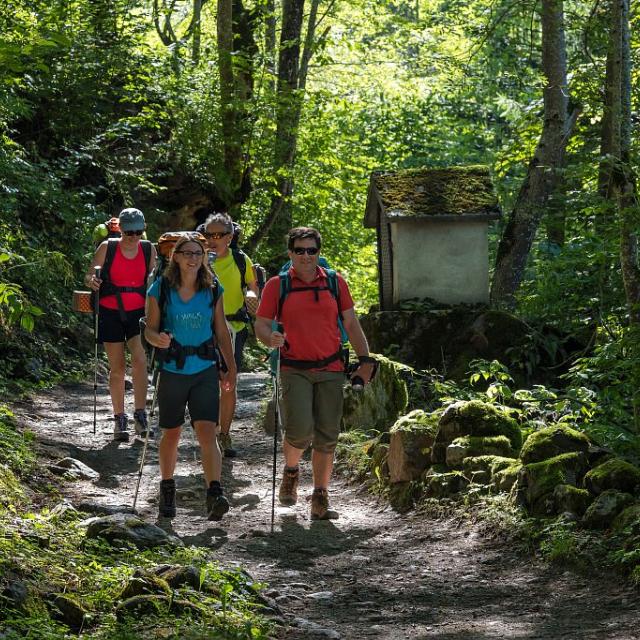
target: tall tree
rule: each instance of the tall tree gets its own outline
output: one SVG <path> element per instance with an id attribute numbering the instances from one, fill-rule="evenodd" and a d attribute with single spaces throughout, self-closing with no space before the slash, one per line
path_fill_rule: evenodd
<path id="1" fill-rule="evenodd" d="M 542 132 L 534 155 L 529 164 L 527 175 L 522 185 L 499 244 L 491 290 L 492 304 L 513 306 L 515 293 L 520 285 L 533 241 L 546 206 L 557 185 L 559 172 L 563 164 L 568 137 L 577 113 L 568 118 L 568 101 L 566 52 L 564 28 L 563 0 L 543 0 L 541 12 L 542 40 L 542 67 L 546 82 L 544 93 L 544 119 Z"/>

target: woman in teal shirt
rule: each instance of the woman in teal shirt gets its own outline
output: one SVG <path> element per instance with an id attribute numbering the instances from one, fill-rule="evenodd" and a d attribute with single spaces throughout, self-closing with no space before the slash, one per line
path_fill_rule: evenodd
<path id="1" fill-rule="evenodd" d="M 181 237 L 176 243 L 170 261 L 163 275 L 149 289 L 147 299 L 145 337 L 158 351 L 162 366 L 158 389 L 159 423 L 162 433 L 159 449 L 159 459 L 161 474 L 159 512 L 160 517 L 176 517 L 176 486 L 173 477 L 177 460 L 178 446 L 187 405 L 193 427 L 199 441 L 203 470 L 207 486 L 207 517 L 212 520 L 220 520 L 230 507 L 221 487 L 221 454 L 217 441 L 220 388 L 234 388 L 236 380 L 236 370 L 229 331 L 225 321 L 221 287 L 207 266 L 204 238 L 198 232 Z M 219 367 L 219 352 L 227 367 Z"/>

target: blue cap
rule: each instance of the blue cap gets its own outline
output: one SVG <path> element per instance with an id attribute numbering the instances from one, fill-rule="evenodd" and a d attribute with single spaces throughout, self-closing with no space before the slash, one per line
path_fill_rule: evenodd
<path id="1" fill-rule="evenodd" d="M 145 229 L 145 219 L 143 214 L 139 209 L 133 208 L 127 208 L 122 210 L 119 216 L 119 220 L 120 228 L 123 232 L 128 231 L 136 231 Z"/>

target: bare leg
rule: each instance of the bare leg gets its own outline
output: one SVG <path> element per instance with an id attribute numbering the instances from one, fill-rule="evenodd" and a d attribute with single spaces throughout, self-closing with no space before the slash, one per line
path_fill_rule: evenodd
<path id="1" fill-rule="evenodd" d="M 168 429 L 162 429 L 162 435 L 158 450 L 159 463 L 161 472 L 161 480 L 167 480 L 173 478 L 175 467 L 177 462 L 178 448 L 182 427 Z"/>
<path id="2" fill-rule="evenodd" d="M 326 453 L 314 450 L 312 451 L 312 471 L 314 488 L 320 488 L 327 489 L 329 485 L 330 480 L 333 467 L 334 455 L 333 453 Z"/>
<path id="3" fill-rule="evenodd" d="M 109 363 L 110 370 L 109 375 L 109 387 L 114 415 L 124 413 L 125 375 L 125 352 L 124 343 L 113 343 L 105 342 L 104 347 Z"/>
<path id="4" fill-rule="evenodd" d="M 221 432 L 225 434 L 229 433 L 235 410 L 236 404 L 236 389 L 235 386 L 228 391 L 221 388 L 220 393 L 220 404 L 219 419 Z"/>
<path id="5" fill-rule="evenodd" d="M 128 347 L 131 353 L 132 374 L 134 393 L 134 409 L 145 409 L 146 405 L 148 380 L 147 371 L 147 361 L 145 352 L 141 342 L 140 336 L 134 336 L 128 343 Z"/>
<path id="6" fill-rule="evenodd" d="M 221 481 L 222 456 L 218 444 L 216 436 L 218 431 L 218 426 L 215 422 L 205 421 L 195 421 L 194 428 L 200 445 L 202 465 L 207 488 L 212 481 Z"/>
<path id="7" fill-rule="evenodd" d="M 285 440 L 284 439 L 283 447 L 286 467 L 293 468 L 297 466 L 304 452 L 304 449 L 299 449 L 294 447 Z"/>

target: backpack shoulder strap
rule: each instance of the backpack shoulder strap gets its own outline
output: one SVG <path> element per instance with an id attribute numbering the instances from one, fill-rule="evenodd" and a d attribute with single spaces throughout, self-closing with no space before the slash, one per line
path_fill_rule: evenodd
<path id="1" fill-rule="evenodd" d="M 151 260 L 151 255 L 152 243 L 147 240 L 141 240 L 140 244 L 141 244 L 142 249 L 145 261 L 145 281 L 149 273 L 149 268 Z"/>
<path id="2" fill-rule="evenodd" d="M 339 299 L 339 286 L 338 282 L 337 273 L 334 269 L 328 268 L 324 268 L 327 277 L 327 281 L 328 287 L 335 300 L 338 301 Z"/>
<path id="3" fill-rule="evenodd" d="M 276 319 L 280 320 L 282 309 L 282 307 L 287 296 L 291 290 L 291 278 L 288 269 L 283 269 L 278 273 L 280 285 Z"/>
<path id="4" fill-rule="evenodd" d="M 162 327 L 166 305 L 169 297 L 169 288 L 168 284 L 166 280 L 163 276 L 159 276 L 159 290 L 158 303 L 160 314 L 160 326 Z"/>
<path id="5" fill-rule="evenodd" d="M 118 239 L 110 238 L 107 242 L 107 246 L 105 258 L 102 266 L 101 273 L 101 278 L 104 280 L 109 280 L 111 266 L 115 257 L 119 241 Z"/>
<path id="6" fill-rule="evenodd" d="M 232 249 L 232 254 L 237 267 L 240 273 L 241 283 L 241 287 L 243 290 L 246 289 L 246 273 L 247 267 L 246 254 L 241 250 L 237 248 Z"/>

